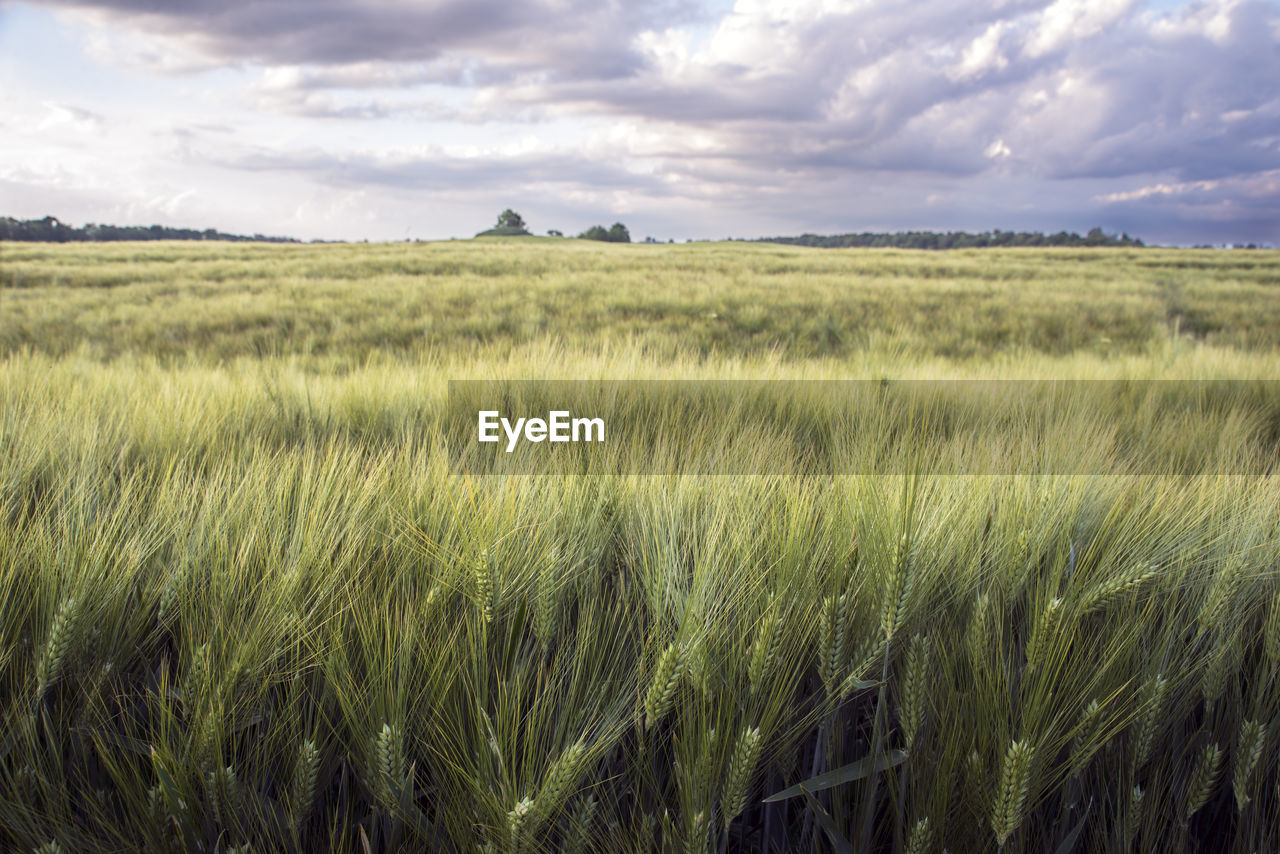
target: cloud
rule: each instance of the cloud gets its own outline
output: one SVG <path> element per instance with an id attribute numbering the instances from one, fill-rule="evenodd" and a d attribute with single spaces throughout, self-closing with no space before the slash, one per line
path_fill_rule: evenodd
<path id="1" fill-rule="evenodd" d="M 417 76 L 435 79 L 457 72 L 457 57 L 470 57 L 477 73 L 496 77 L 547 69 L 574 76 L 617 77 L 633 72 L 638 56 L 629 46 L 636 33 L 661 21 L 695 20 L 697 9 L 678 0 L 658 0 L 645 3 L 599 2 L 592 0 L 440 0 L 428 4 L 411 0 L 257 0 L 251 3 L 229 3 L 222 0 L 41 0 L 32 4 L 68 9 L 97 22 L 122 27 L 145 37 L 132 60 L 177 70 L 227 64 L 346 66 L 355 70 L 363 64 L 375 78 L 395 79 L 367 64 L 406 63 L 415 65 Z M 130 45 L 125 41 L 114 48 L 127 53 Z"/>
<path id="2" fill-rule="evenodd" d="M 162 70 L 224 66 L 250 69 L 241 104 L 260 116 L 345 124 L 351 135 L 284 145 L 260 135 L 236 148 L 198 144 L 190 154 L 214 168 L 257 175 L 275 170 L 347 192 L 500 190 L 504 185 L 617 207 L 647 196 L 663 204 L 733 205 L 744 227 L 795 215 L 794 228 L 868 228 L 872 216 L 910 226 L 909 216 L 976 217 L 1056 216 L 1074 222 L 1098 215 L 1148 216 L 1153 223 L 1229 223 L 1233 215 L 1250 230 L 1272 209 L 1252 194 L 1274 184 L 1280 152 L 1280 8 L 1267 0 L 1198 0 L 1162 13 L 1137 0 L 919 0 L 740 0 L 721 14 L 687 0 L 631 3 L 584 0 L 446 0 L 426 4 L 407 0 L 267 0 L 240 4 L 202 0 L 40 0 L 97 23 L 107 49 Z M 471 154 L 456 145 L 411 146 L 358 130 L 374 122 L 475 140 Z M 535 142 L 523 149 L 493 140 L 524 125 Z M 895 199 L 894 187 L 912 187 L 909 197 Z"/>

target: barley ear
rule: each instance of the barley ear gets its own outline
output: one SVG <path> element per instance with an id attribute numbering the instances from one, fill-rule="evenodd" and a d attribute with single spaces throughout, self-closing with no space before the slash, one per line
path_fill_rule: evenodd
<path id="1" fill-rule="evenodd" d="M 847 597 L 843 595 L 824 596 L 819 619 L 820 649 L 819 672 L 822 681 L 829 695 L 834 695 L 838 690 L 842 675 L 847 634 Z"/>
<path id="2" fill-rule="evenodd" d="M 1041 663 L 1052 640 L 1059 630 L 1062 614 L 1062 598 L 1054 598 L 1049 602 L 1037 621 L 1027 645 L 1026 654 L 1026 667 L 1028 671 L 1033 671 Z"/>
<path id="3" fill-rule="evenodd" d="M 992 653 L 990 648 L 994 631 L 994 606 L 988 594 L 981 594 L 978 598 L 967 628 L 965 638 L 967 645 L 970 659 L 975 662 L 984 660 Z"/>
<path id="4" fill-rule="evenodd" d="M 238 782 L 233 767 L 224 766 L 216 770 L 209 772 L 206 777 L 206 794 L 211 811 L 217 822 L 224 827 L 229 827 L 240 811 Z"/>
<path id="5" fill-rule="evenodd" d="M 1145 764 L 1150 755 L 1168 687 L 1168 681 L 1160 673 L 1148 686 L 1145 708 L 1137 729 L 1135 741 L 1134 766 L 1135 770 Z"/>
<path id="6" fill-rule="evenodd" d="M 907 854 L 926 854 L 932 848 L 933 836 L 933 830 L 927 817 L 916 822 L 908 837 L 906 850 Z"/>
<path id="7" fill-rule="evenodd" d="M 1194 770 L 1188 781 L 1183 814 L 1185 819 L 1189 819 L 1204 806 L 1213 790 L 1220 769 L 1223 752 L 1216 743 L 1206 745 L 1201 751 Z"/>
<path id="8" fill-rule="evenodd" d="M 1266 727 L 1259 721 L 1246 721 L 1241 725 L 1235 756 L 1235 763 L 1232 780 L 1232 784 L 1238 809 L 1241 813 L 1252 799 L 1249 789 L 1250 780 L 1263 752 L 1266 740 Z"/>
<path id="9" fill-rule="evenodd" d="M 1075 735 L 1072 741 L 1072 748 L 1070 758 L 1070 776 L 1077 776 L 1083 771 L 1099 746 L 1097 742 L 1099 736 L 1103 718 L 1098 700 L 1094 699 L 1088 705 L 1083 712 Z"/>
<path id="10" fill-rule="evenodd" d="M 1109 609 L 1131 592 L 1137 590 L 1160 574 L 1160 570 L 1153 564 L 1148 566 L 1139 565 L 1125 574 L 1109 580 L 1086 597 L 1082 606 L 1082 613 L 1086 616 Z"/>
<path id="11" fill-rule="evenodd" d="M 891 640 L 904 623 L 914 583 L 914 558 L 908 536 L 904 533 L 900 540 L 882 604 L 881 627 L 886 640 Z"/>
<path id="12" fill-rule="evenodd" d="M 481 611 L 484 623 L 489 624 L 493 622 L 494 614 L 494 588 L 493 567 L 489 552 L 484 550 L 474 565 L 473 571 L 476 593 L 476 602 Z"/>
<path id="13" fill-rule="evenodd" d="M 209 673 L 208 658 L 208 644 L 204 643 L 193 653 L 190 666 L 183 684 L 183 700 L 188 709 L 194 709 L 198 707 L 199 701 L 204 695 Z"/>
<path id="14" fill-rule="evenodd" d="M 559 566 L 559 549 L 553 547 L 541 565 L 537 582 L 534 618 L 534 633 L 545 653 L 549 650 L 557 632 L 559 618 L 556 579 L 555 575 Z"/>
<path id="15" fill-rule="evenodd" d="M 319 766 L 320 754 L 313 740 L 304 740 L 300 745 L 294 771 L 291 793 L 291 807 L 295 824 L 310 813 L 314 800 Z"/>
<path id="16" fill-rule="evenodd" d="M 723 795 L 721 800 L 724 824 L 726 828 L 745 808 L 747 793 L 759 756 L 761 745 L 761 735 L 758 727 L 748 727 L 741 734 L 734 747 L 731 757 Z"/>
<path id="17" fill-rule="evenodd" d="M 772 675 L 776 660 L 778 647 L 781 635 L 780 628 L 781 619 L 777 602 L 772 602 L 761 622 L 751 648 L 748 670 L 748 680 L 752 694 L 759 694 L 763 685 Z"/>
<path id="18" fill-rule="evenodd" d="M 578 741 L 563 751 L 548 771 L 546 778 L 538 794 L 537 801 L 540 810 L 544 816 L 549 816 L 566 800 L 577 780 L 585 753 L 583 741 Z"/>
<path id="19" fill-rule="evenodd" d="M 1126 850 L 1132 847 L 1133 842 L 1137 836 L 1141 819 L 1144 792 L 1140 786 L 1135 785 L 1131 791 L 1124 819 L 1124 841 Z"/>
<path id="20" fill-rule="evenodd" d="M 375 795 L 385 805 L 390 805 L 393 801 L 392 793 L 395 787 L 402 786 L 408 776 L 399 728 L 385 722 L 379 733 L 375 736 L 373 744 L 373 755 L 376 766 Z"/>
<path id="21" fill-rule="evenodd" d="M 901 722 L 904 738 L 908 752 L 912 749 L 923 724 L 931 650 L 929 637 L 917 634 L 912 637 L 908 655 L 902 702 Z"/>
<path id="22" fill-rule="evenodd" d="M 1005 755 L 995 801 L 993 805 L 991 822 L 998 843 L 1001 847 L 1023 822 L 1025 805 L 1030 785 L 1031 767 L 1035 749 L 1025 740 L 1012 742 Z"/>
<path id="23" fill-rule="evenodd" d="M 514 853 L 522 851 L 527 847 L 530 830 L 530 820 L 535 808 L 535 803 L 533 799 L 526 797 L 519 801 L 507 815 L 511 849 Z"/>
<path id="24" fill-rule="evenodd" d="M 670 711 L 686 665 L 684 649 L 673 640 L 666 648 L 657 662 L 644 702 L 645 728 L 649 729 Z"/>
<path id="25" fill-rule="evenodd" d="M 572 811 L 566 836 L 565 850 L 567 854 L 585 854 L 592 849 L 592 829 L 598 804 L 594 794 L 580 799 Z"/>
<path id="26" fill-rule="evenodd" d="M 706 810 L 700 810 L 693 815 L 683 848 L 685 854 L 705 854 L 709 849 L 708 831 L 710 827 Z"/>
<path id="27" fill-rule="evenodd" d="M 1280 663 L 1280 591 L 1271 598 L 1268 605 L 1264 631 L 1264 651 L 1269 662 L 1274 666 Z"/>
<path id="28" fill-rule="evenodd" d="M 37 664 L 37 695 L 42 698 L 49 688 L 58 681 L 70 657 L 70 650 L 74 637 L 78 620 L 78 613 L 76 599 L 70 597 L 63 600 L 54 616 L 43 652 Z"/>

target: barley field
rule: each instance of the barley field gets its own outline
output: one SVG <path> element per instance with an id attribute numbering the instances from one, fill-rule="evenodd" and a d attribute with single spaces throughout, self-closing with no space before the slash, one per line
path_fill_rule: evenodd
<path id="1" fill-rule="evenodd" d="M 1274 473 L 1280 420 L 1280 252 L 1133 250 L 832 251 L 742 243 L 653 246 L 496 239 L 385 245 L 0 244 L 0 849 L 17 851 L 156 852 L 453 851 L 1262 852 L 1280 850 L 1280 485 Z M 769 472 L 729 476 L 629 469 L 588 475 L 459 473 L 444 442 L 451 379 L 909 380 L 1084 380 L 1103 390 L 1033 449 L 1013 442 L 1016 425 L 977 413 L 942 437 L 886 422 L 889 449 L 915 461 L 984 453 L 1058 464 L 1031 474 L 809 471 L 788 422 L 752 397 L 733 410 L 754 432 L 740 451 Z M 1194 410 L 1133 397 L 1131 391 L 1245 380 L 1250 390 Z M 716 452 L 724 438 L 700 422 L 679 439 L 692 456 Z M 1167 450 L 1190 469 L 1132 465 Z"/>

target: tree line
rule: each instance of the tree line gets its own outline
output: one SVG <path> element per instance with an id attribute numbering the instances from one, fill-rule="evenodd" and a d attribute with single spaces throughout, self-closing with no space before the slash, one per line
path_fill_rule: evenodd
<path id="1" fill-rule="evenodd" d="M 1061 231 L 1055 234 L 993 230 L 979 233 L 918 231 L 883 233 L 866 232 L 835 235 L 804 234 L 797 237 L 772 237 L 755 239 L 749 242 L 767 242 L 826 248 L 901 248 L 934 250 L 997 247 L 1081 247 L 1104 246 L 1141 247 L 1145 245 L 1141 239 L 1132 238 L 1126 233 L 1119 236 L 1105 233 L 1100 227 L 1095 227 L 1083 236 L 1073 232 Z"/>
<path id="2" fill-rule="evenodd" d="M 43 242 L 93 242 L 161 240 L 203 240 L 296 243 L 302 242 L 293 238 L 256 234 L 249 236 L 224 233 L 215 229 L 174 228 L 160 225 L 142 226 L 119 226 L 90 223 L 78 228 L 61 223 L 56 217 L 48 216 L 38 220 L 21 220 L 9 217 L 0 217 L 0 240 Z"/>

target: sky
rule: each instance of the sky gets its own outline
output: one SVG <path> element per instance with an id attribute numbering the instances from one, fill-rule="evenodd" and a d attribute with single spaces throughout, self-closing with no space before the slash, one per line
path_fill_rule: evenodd
<path id="1" fill-rule="evenodd" d="M 1106 230 L 1164 244 L 1280 243 L 1280 0 L 735 0 L 25 0 L 0 0 L 0 214 L 31 219 L 53 214 L 66 223 L 158 224 L 314 239 L 391 240 L 467 237 L 494 224 L 504 207 L 519 211 L 536 234 L 624 222 L 635 239 L 713 239 L 898 230 Z"/>

